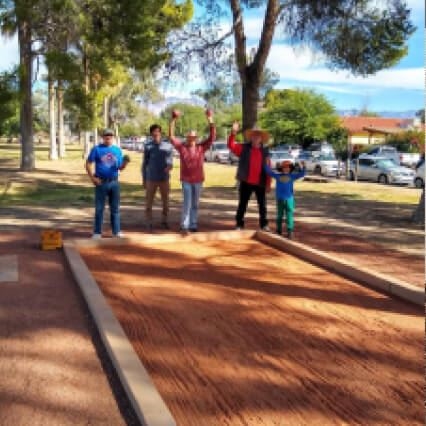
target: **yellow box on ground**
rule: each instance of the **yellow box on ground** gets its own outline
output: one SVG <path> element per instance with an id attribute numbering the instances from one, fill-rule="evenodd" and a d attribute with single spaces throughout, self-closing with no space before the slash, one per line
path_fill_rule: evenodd
<path id="1" fill-rule="evenodd" d="M 42 250 L 50 250 L 60 248 L 62 248 L 62 233 L 61 231 L 53 230 L 43 230 L 41 233 L 41 240 L 40 245 Z"/>

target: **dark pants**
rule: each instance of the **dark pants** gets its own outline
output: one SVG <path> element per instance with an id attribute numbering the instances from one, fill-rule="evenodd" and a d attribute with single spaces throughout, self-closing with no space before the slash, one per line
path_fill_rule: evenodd
<path id="1" fill-rule="evenodd" d="M 243 181 L 241 181 L 239 187 L 239 202 L 237 211 L 236 216 L 236 223 L 238 227 L 244 227 L 244 216 L 251 196 L 254 191 L 257 201 L 259 213 L 259 226 L 262 228 L 268 224 L 267 218 L 266 217 L 267 213 L 266 206 L 266 191 L 265 187 L 257 185 L 253 185 Z"/>

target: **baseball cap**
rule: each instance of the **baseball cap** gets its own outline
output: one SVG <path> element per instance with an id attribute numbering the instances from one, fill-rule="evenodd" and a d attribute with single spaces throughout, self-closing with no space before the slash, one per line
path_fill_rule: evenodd
<path id="1" fill-rule="evenodd" d="M 102 135 L 103 136 L 114 136 L 114 131 L 112 129 L 108 128 L 107 128 L 103 130 Z"/>

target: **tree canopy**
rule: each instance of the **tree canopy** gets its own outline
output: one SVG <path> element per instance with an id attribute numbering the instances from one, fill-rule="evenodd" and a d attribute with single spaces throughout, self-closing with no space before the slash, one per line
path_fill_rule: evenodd
<path id="1" fill-rule="evenodd" d="M 262 127 L 268 129 L 274 139 L 275 143 L 296 143 L 306 147 L 314 141 L 327 140 L 339 130 L 340 124 L 339 118 L 334 109 L 334 108 L 324 96 L 316 93 L 312 90 L 287 90 L 272 90 L 266 95 L 264 111 L 260 114 L 260 123 Z"/>
<path id="2" fill-rule="evenodd" d="M 357 75 L 368 75 L 396 64 L 407 52 L 407 40 L 414 30 L 406 3 L 402 0 L 384 0 L 380 2 L 373 0 L 221 0 L 198 0 L 207 12 L 189 27 L 185 28 L 184 33 L 174 39 L 175 62 L 171 62 L 167 69 L 181 71 L 187 63 L 188 68 L 193 67 L 195 56 L 201 64 L 201 70 L 209 77 L 219 74 L 218 67 L 224 72 L 231 71 L 226 56 L 230 52 L 225 43 L 233 35 L 234 65 L 239 75 L 242 91 L 243 128 L 251 127 L 257 122 L 257 108 L 261 78 L 273 41 L 275 30 L 278 28 L 296 48 L 307 45 L 314 52 L 319 53 L 329 67 L 336 69 L 345 69 Z M 257 47 L 248 47 L 244 14 L 250 9 L 258 9 L 258 13 L 263 15 L 263 25 Z M 230 19 L 229 31 L 223 31 L 223 20 L 226 17 Z"/>

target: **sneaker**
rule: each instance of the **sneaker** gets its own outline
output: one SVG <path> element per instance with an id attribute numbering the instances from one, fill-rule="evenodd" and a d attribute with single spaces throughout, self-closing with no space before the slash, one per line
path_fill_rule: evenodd
<path id="1" fill-rule="evenodd" d="M 153 225 L 151 224 L 147 224 L 146 223 L 145 228 L 147 232 L 152 232 L 153 228 Z"/>
<path id="2" fill-rule="evenodd" d="M 125 236 L 126 235 L 122 232 L 120 232 L 118 233 L 113 235 L 113 238 L 124 238 Z"/>
<path id="3" fill-rule="evenodd" d="M 182 236 L 183 235 L 184 236 L 189 234 L 189 230 L 185 228 L 180 228 L 180 232 Z"/>
<path id="4" fill-rule="evenodd" d="M 161 224 L 161 228 L 164 229 L 169 230 L 170 228 L 167 222 L 162 222 Z"/>
<path id="5" fill-rule="evenodd" d="M 287 234 L 287 238 L 291 240 L 293 239 L 293 231 L 288 231 Z"/>
<path id="6" fill-rule="evenodd" d="M 239 231 L 244 229 L 242 228 L 244 227 L 239 226 L 238 226 L 234 229 Z"/>
<path id="7" fill-rule="evenodd" d="M 94 233 L 96 234 L 93 234 L 91 238 L 95 240 L 101 239 L 102 237 L 102 235 L 100 234 Z"/>
<path id="8" fill-rule="evenodd" d="M 270 232 L 272 230 L 269 228 L 270 227 L 266 225 L 261 228 L 261 229 L 266 232 Z"/>
<path id="9" fill-rule="evenodd" d="M 198 228 L 194 227 L 195 228 L 189 228 L 189 231 L 192 232 L 198 232 Z"/>

